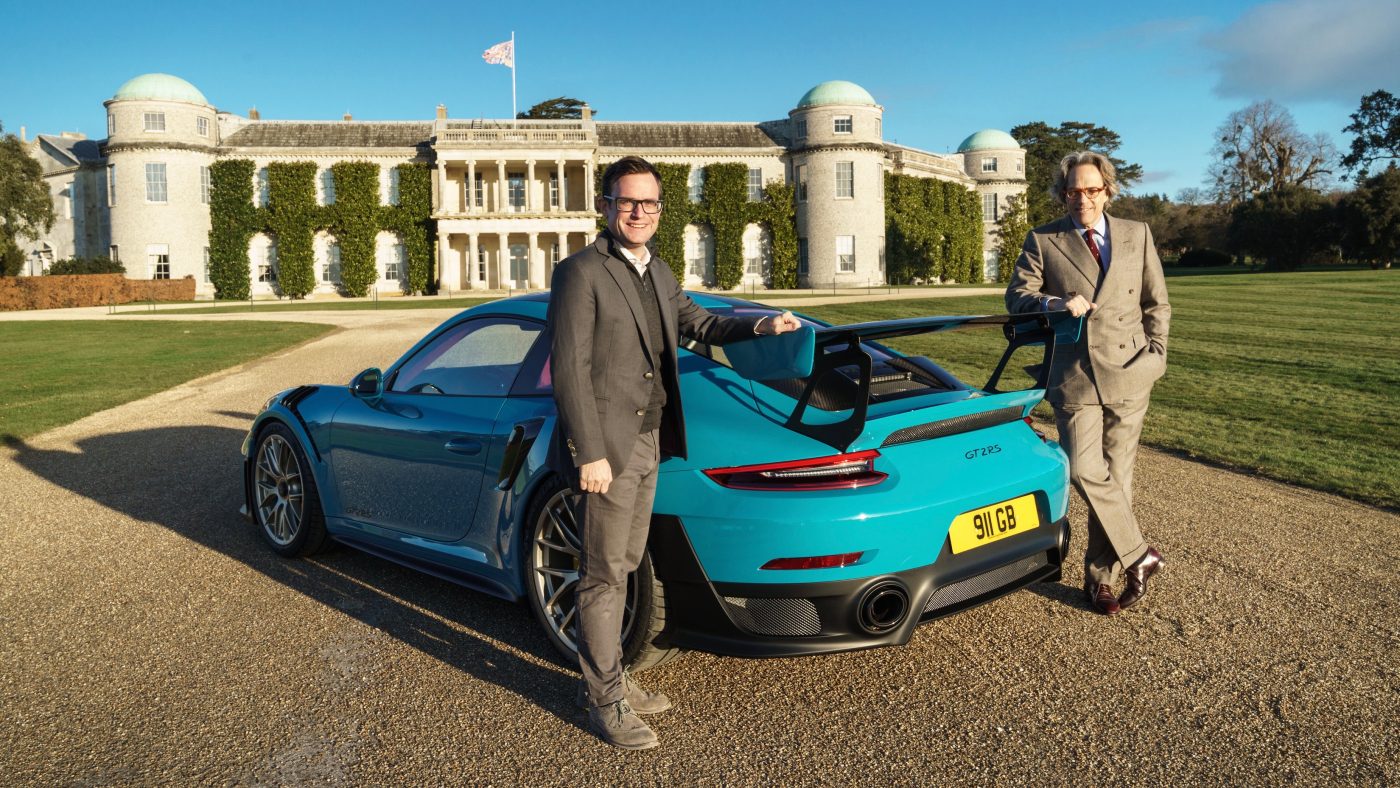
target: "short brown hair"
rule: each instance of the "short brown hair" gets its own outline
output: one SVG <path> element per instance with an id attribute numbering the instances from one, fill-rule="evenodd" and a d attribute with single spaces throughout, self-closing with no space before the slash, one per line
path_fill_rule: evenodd
<path id="1" fill-rule="evenodd" d="M 1096 167 L 1101 175 L 1109 198 L 1116 197 L 1119 191 L 1116 179 L 1116 170 L 1111 160 L 1105 155 L 1090 151 L 1079 151 L 1064 157 L 1061 161 L 1050 189 L 1050 196 L 1062 205 L 1066 205 L 1065 192 L 1070 171 L 1079 166 L 1088 164 Z"/>
<path id="2" fill-rule="evenodd" d="M 660 195 L 662 181 L 659 171 L 653 164 L 638 156 L 627 156 L 614 162 L 607 167 L 603 175 L 602 184 L 602 196 L 613 196 L 612 191 L 617 181 L 622 177 L 635 174 L 650 174 L 656 179 L 658 186 L 658 194 Z"/>

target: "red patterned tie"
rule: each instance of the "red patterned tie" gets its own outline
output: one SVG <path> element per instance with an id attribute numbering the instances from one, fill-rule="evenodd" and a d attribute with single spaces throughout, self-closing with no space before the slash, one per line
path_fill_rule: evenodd
<path id="1" fill-rule="evenodd" d="M 1093 257 L 1102 270 L 1104 266 L 1100 250 L 1094 239 L 1094 232 L 1091 228 L 1084 231 L 1084 239 Z"/>

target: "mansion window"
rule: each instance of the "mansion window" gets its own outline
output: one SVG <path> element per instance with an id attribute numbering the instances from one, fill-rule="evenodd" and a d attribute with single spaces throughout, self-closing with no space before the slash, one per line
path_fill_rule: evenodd
<path id="1" fill-rule="evenodd" d="M 523 212 L 525 208 L 525 173 L 508 173 L 508 202 L 511 212 Z"/>
<path id="2" fill-rule="evenodd" d="M 271 283 L 277 281 L 277 255 L 276 246 L 270 242 L 258 245 L 256 259 L 257 281 L 261 283 Z"/>
<path id="3" fill-rule="evenodd" d="M 211 184 L 211 171 L 209 167 L 200 167 L 201 188 L 201 202 L 205 204 L 210 204 Z"/>
<path id="4" fill-rule="evenodd" d="M 477 279 L 482 282 L 487 282 L 488 254 L 484 244 L 478 245 L 477 262 Z M 482 176 L 478 175 L 478 184 L 481 183 L 480 177 Z"/>
<path id="5" fill-rule="evenodd" d="M 270 180 L 268 168 L 263 167 L 256 170 L 255 181 L 255 206 L 262 207 L 267 207 L 270 201 Z"/>
<path id="6" fill-rule="evenodd" d="M 854 176 L 854 162 L 835 162 L 835 198 L 853 198 L 854 194 L 853 184 Z"/>
<path id="7" fill-rule="evenodd" d="M 1024 171 L 1024 161 L 1018 160 L 1016 163 L 1016 170 L 1019 174 Z"/>
<path id="8" fill-rule="evenodd" d="M 981 171 L 985 173 L 988 172 L 998 172 L 998 165 L 996 157 L 985 157 L 981 159 Z"/>
<path id="9" fill-rule="evenodd" d="M 809 271 L 809 252 L 808 239 L 804 238 L 798 238 L 797 261 L 797 273 L 800 275 L 807 275 Z"/>
<path id="10" fill-rule="evenodd" d="M 838 272 L 855 272 L 855 247 L 854 236 L 836 236 L 837 268 Z"/>
<path id="11" fill-rule="evenodd" d="M 321 171 L 319 180 L 320 192 L 320 204 L 328 206 L 335 204 L 335 183 L 333 169 L 327 168 Z"/>
<path id="12" fill-rule="evenodd" d="M 847 115 L 835 117 L 833 131 L 837 134 L 849 134 L 853 133 L 853 116 Z"/>
<path id="13" fill-rule="evenodd" d="M 807 136 L 807 122 L 805 118 L 796 121 L 796 133 L 795 135 L 797 139 L 805 139 Z"/>
<path id="14" fill-rule="evenodd" d="M 484 177 L 483 173 L 478 172 L 475 176 L 473 204 L 475 207 L 480 208 L 484 206 Z"/>
<path id="15" fill-rule="evenodd" d="M 877 242 L 878 260 L 878 269 L 882 275 L 885 271 L 885 257 L 886 253 L 885 240 L 883 236 L 878 238 Z"/>
<path id="16" fill-rule="evenodd" d="M 164 132 L 166 128 L 164 112 L 145 112 L 143 118 L 144 131 L 149 132 Z"/>
<path id="17" fill-rule="evenodd" d="M 705 180 L 705 170 L 701 167 L 692 167 L 688 176 L 688 194 L 689 198 L 692 203 L 698 203 L 702 201 L 703 197 L 703 188 Z"/>
<path id="18" fill-rule="evenodd" d="M 395 243 L 390 249 L 390 254 L 386 263 L 384 276 L 385 280 L 394 281 L 401 279 L 404 267 L 405 251 L 405 246 L 401 243 Z"/>
<path id="19" fill-rule="evenodd" d="M 757 202 L 761 201 L 763 197 L 762 185 L 762 173 L 761 169 L 751 167 L 748 171 L 748 200 L 751 202 Z"/>
<path id="20" fill-rule="evenodd" d="M 691 225 L 686 228 L 685 237 L 685 244 L 686 272 L 688 277 L 692 277 L 703 282 L 710 281 L 712 276 L 713 252 L 712 232 L 708 226 L 702 225 Z"/>
<path id="21" fill-rule="evenodd" d="M 986 193 L 982 198 L 984 221 L 998 221 L 998 201 L 996 193 Z"/>
<path id="22" fill-rule="evenodd" d="M 398 167 L 392 166 L 381 169 L 381 204 L 388 205 L 398 205 L 400 200 L 400 173 Z"/>
<path id="23" fill-rule="evenodd" d="M 107 119 L 107 135 L 110 137 L 115 135 L 115 115 L 109 112 Z"/>
<path id="24" fill-rule="evenodd" d="M 795 168 L 796 189 L 798 202 L 806 202 L 808 197 L 807 178 L 807 165 L 800 165 Z"/>
<path id="25" fill-rule="evenodd" d="M 119 252 L 119 248 L 117 244 L 113 244 L 109 246 L 109 259 L 113 261 L 120 261 Z"/>
<path id="26" fill-rule="evenodd" d="M 206 137 L 209 135 L 209 126 L 208 119 L 204 117 L 198 117 L 196 120 L 197 134 Z"/>
<path id="27" fill-rule="evenodd" d="M 560 184 L 557 171 L 549 174 L 549 207 L 556 210 L 560 205 Z"/>
<path id="28" fill-rule="evenodd" d="M 151 203 L 164 203 L 168 202 L 167 183 L 167 165 L 163 163 L 157 163 L 147 162 L 145 166 L 146 190 L 146 202 Z"/>
<path id="29" fill-rule="evenodd" d="M 153 244 L 148 247 L 148 267 L 151 279 L 170 280 L 170 261 L 169 248 L 167 244 Z"/>
<path id="30" fill-rule="evenodd" d="M 756 224 L 750 224 L 746 228 L 742 238 L 743 251 L 745 267 L 744 271 L 747 276 L 766 276 L 770 267 L 771 253 L 771 238 L 765 228 Z"/>
<path id="31" fill-rule="evenodd" d="M 329 239 L 326 246 L 326 260 L 322 271 L 321 282 L 329 284 L 338 284 L 341 280 L 341 251 L 338 242 Z"/>
<path id="32" fill-rule="evenodd" d="M 560 262 L 561 256 L 561 245 L 556 241 L 551 247 L 549 262 L 551 266 L 555 266 Z"/>
<path id="33" fill-rule="evenodd" d="M 211 259 L 210 252 L 210 247 L 206 246 L 203 249 L 203 282 L 208 283 L 211 281 L 210 274 L 210 263 Z"/>
<path id="34" fill-rule="evenodd" d="M 509 255 L 510 277 L 513 281 L 523 283 L 528 281 L 529 275 L 529 250 L 525 244 L 511 244 L 508 249 Z"/>
<path id="35" fill-rule="evenodd" d="M 116 205 L 116 182 L 115 173 L 116 169 L 114 164 L 109 164 L 106 169 L 107 177 L 107 203 L 109 207 Z"/>

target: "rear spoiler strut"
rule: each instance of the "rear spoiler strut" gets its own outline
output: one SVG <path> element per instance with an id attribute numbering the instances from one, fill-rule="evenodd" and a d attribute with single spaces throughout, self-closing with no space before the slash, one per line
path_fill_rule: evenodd
<path id="1" fill-rule="evenodd" d="M 1023 346 L 1044 345 L 1044 352 L 1035 387 L 1046 389 L 1056 343 L 1075 343 L 1079 336 L 1083 318 L 1073 318 L 1066 310 L 1054 312 L 960 317 L 921 317 L 801 330 L 785 337 L 780 344 L 767 337 L 726 347 L 730 360 L 745 378 L 760 380 L 787 377 L 806 377 L 806 383 L 785 426 L 844 452 L 863 431 L 866 423 L 873 364 L 870 355 L 861 347 L 862 342 L 892 339 L 899 337 L 988 326 L 1000 326 L 1008 345 L 983 389 L 993 394 L 1013 354 Z M 850 417 L 836 422 L 813 424 L 802 420 L 820 381 L 829 373 L 852 365 L 860 372 L 855 382 L 858 387 Z M 779 360 L 772 354 L 788 354 Z"/>

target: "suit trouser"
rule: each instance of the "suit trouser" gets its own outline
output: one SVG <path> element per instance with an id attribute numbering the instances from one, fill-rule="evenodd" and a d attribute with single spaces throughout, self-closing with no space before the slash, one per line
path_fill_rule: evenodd
<path id="1" fill-rule="evenodd" d="M 576 590 L 580 663 L 591 701 L 599 707 L 623 699 L 622 656 L 622 628 L 629 574 L 639 566 L 645 551 L 656 486 L 660 457 L 657 431 L 639 434 L 627 464 L 613 479 L 606 493 L 587 493 L 580 496 L 579 514 L 581 526 L 580 578 Z"/>
<path id="2" fill-rule="evenodd" d="M 1146 554 L 1147 547 L 1132 509 L 1132 485 L 1136 453 L 1150 395 L 1145 394 L 1119 403 L 1107 404 L 1082 404 L 1064 403 L 1055 405 L 1060 444 L 1069 457 L 1071 481 L 1084 499 L 1089 510 L 1085 564 L 1086 579 L 1117 586 L 1122 570 Z"/>

